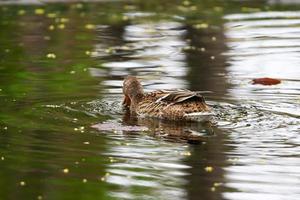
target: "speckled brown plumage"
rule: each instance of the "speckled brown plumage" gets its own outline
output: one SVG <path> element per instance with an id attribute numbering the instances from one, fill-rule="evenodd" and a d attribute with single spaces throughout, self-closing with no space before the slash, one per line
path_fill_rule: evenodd
<path id="1" fill-rule="evenodd" d="M 154 117 L 163 119 L 174 120 L 186 120 L 191 121 L 198 120 L 194 117 L 199 115 L 199 113 L 205 112 L 209 112 L 210 110 L 203 97 L 199 92 L 194 92 L 187 90 L 159 90 L 144 94 L 142 87 L 140 83 L 134 76 L 129 76 L 124 79 L 123 88 L 124 98 L 123 105 L 129 108 L 132 113 L 135 113 L 140 116 L 149 117 Z"/>

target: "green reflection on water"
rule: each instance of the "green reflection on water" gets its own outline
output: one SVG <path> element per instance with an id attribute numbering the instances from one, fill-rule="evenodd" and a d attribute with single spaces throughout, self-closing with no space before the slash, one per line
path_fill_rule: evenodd
<path id="1" fill-rule="evenodd" d="M 222 26 L 222 16 L 226 13 L 244 10 L 245 12 L 270 9 L 261 4 L 247 3 L 242 7 L 236 3 L 206 0 L 208 1 L 190 1 L 186 3 L 179 1 L 145 1 L 92 4 L 51 4 L 43 6 L 1 6 L 0 13 L 0 106 L 0 127 L 1 131 L 0 156 L 0 199 L 37 199 L 40 195 L 45 199 L 112 199 L 108 192 L 122 187 L 107 183 L 100 179 L 105 176 L 106 168 L 109 163 L 108 156 L 102 155 L 110 146 L 106 137 L 94 132 L 88 128 L 92 124 L 104 120 L 108 116 L 100 116 L 94 117 L 83 112 L 80 106 L 85 103 L 101 97 L 101 82 L 103 78 L 95 78 L 90 75 L 88 69 L 92 67 L 100 68 L 104 61 L 94 59 L 89 55 L 97 41 L 97 29 L 92 25 L 110 25 L 120 32 L 126 24 L 166 19 L 171 20 L 178 20 L 188 27 L 197 26 L 194 31 L 205 32 L 208 36 L 212 32 L 221 32 Z M 198 183 L 203 185 L 200 191 L 204 191 L 206 196 L 210 196 L 210 188 L 213 181 L 207 181 L 200 177 L 204 175 L 193 168 L 191 173 L 200 175 L 194 178 L 189 176 L 194 187 L 187 188 L 192 194 L 191 198 L 199 194 Z M 133 10 L 159 14 L 131 20 L 122 14 Z M 150 195 L 153 190 L 146 187 L 130 187 L 129 193 Z M 183 188 L 184 184 L 174 181 L 173 185 Z M 80 126 L 85 126 L 85 132 L 76 131 Z M 38 9 L 43 9 L 45 14 L 35 14 Z M 198 157 L 193 156 L 190 162 L 197 162 Z M 222 153 L 218 161 L 223 162 L 225 157 Z M 223 179 L 221 172 L 215 180 Z M 205 167 L 207 163 L 203 160 L 201 166 Z M 62 172 L 65 168 L 69 169 L 69 173 Z M 219 197 L 220 193 L 215 192 L 213 196 Z M 201 29 L 212 26 L 208 31 Z M 147 170 L 136 168 L 137 172 Z M 256 9 L 244 9 L 248 6 Z M 20 186 L 24 180 L 25 186 Z M 202 153 L 208 149 L 201 149 Z"/>

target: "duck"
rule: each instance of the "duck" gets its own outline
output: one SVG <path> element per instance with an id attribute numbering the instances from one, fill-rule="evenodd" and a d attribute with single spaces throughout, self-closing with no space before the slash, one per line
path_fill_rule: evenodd
<path id="1" fill-rule="evenodd" d="M 184 89 L 174 89 L 158 90 L 147 93 L 144 92 L 143 87 L 139 80 L 134 76 L 126 76 L 123 82 L 123 92 L 124 98 L 122 103 L 125 108 L 129 109 L 130 113 L 140 117 L 150 117 L 168 120 L 185 121 L 202 121 L 208 119 L 212 114 L 212 110 L 206 103 L 204 98 L 199 91 L 192 91 Z"/>

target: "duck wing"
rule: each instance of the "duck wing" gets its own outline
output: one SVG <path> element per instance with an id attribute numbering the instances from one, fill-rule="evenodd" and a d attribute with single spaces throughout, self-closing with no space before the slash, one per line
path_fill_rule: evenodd
<path id="1" fill-rule="evenodd" d="M 202 102 L 205 102 L 204 97 L 200 94 L 201 92 L 185 90 L 161 90 L 164 94 L 164 95 L 156 100 L 156 103 L 162 102 L 173 103 L 171 104 L 181 103 L 186 101 L 191 100 Z"/>

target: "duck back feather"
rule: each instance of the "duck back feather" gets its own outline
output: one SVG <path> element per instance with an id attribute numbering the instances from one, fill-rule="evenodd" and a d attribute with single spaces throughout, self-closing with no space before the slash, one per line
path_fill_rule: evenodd
<path id="1" fill-rule="evenodd" d="M 165 95 L 161 97 L 156 102 L 163 101 L 171 103 L 179 103 L 190 100 L 193 100 L 201 102 L 205 102 L 204 98 L 199 92 L 195 92 L 187 90 L 161 90 Z"/>

